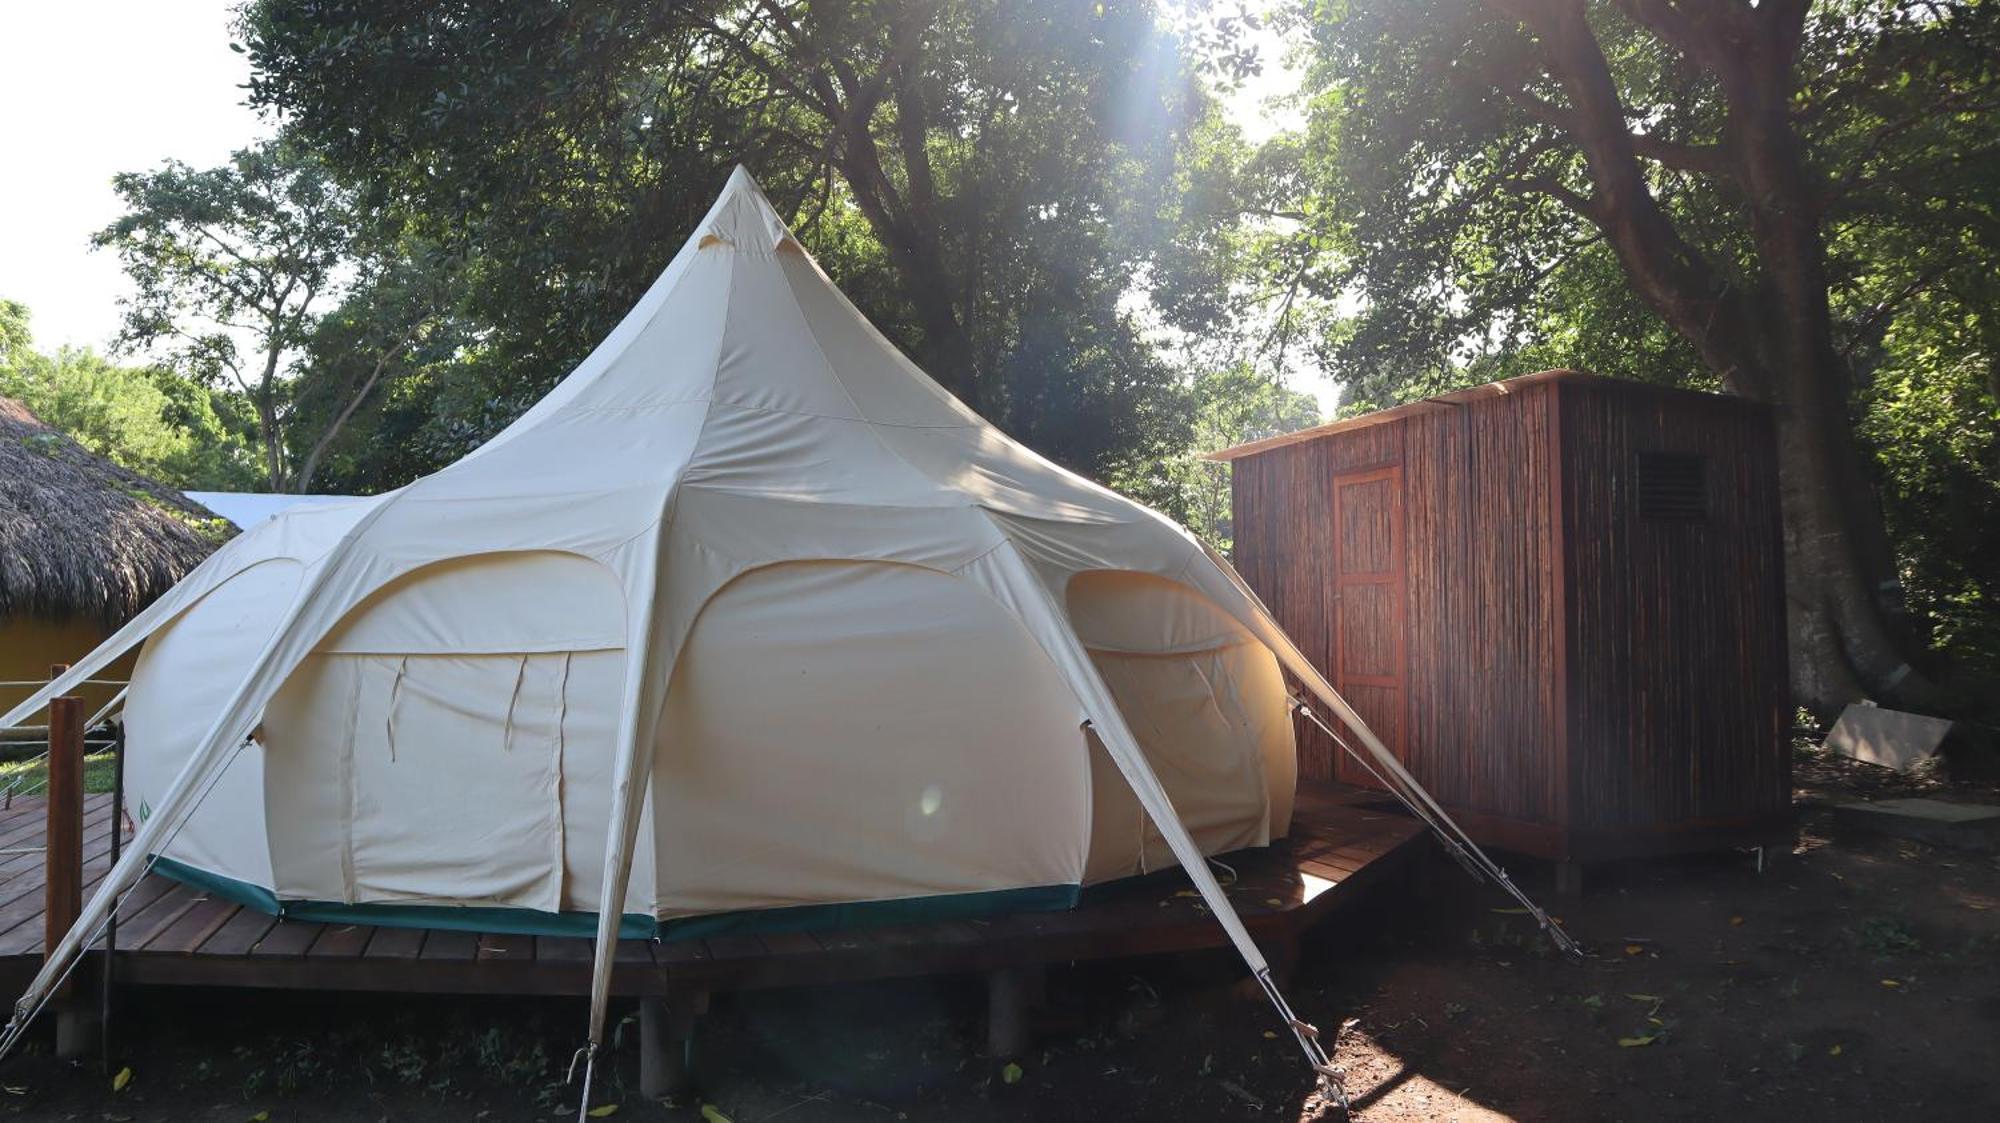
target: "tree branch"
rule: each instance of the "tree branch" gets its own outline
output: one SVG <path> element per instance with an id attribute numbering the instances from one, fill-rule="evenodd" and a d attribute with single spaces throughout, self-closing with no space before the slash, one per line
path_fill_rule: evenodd
<path id="1" fill-rule="evenodd" d="M 1631 133 L 1628 128 L 1625 135 L 1635 154 L 1674 170 L 1703 175 L 1733 176 L 1735 170 L 1726 147 L 1720 144 L 1702 144 L 1673 141 L 1655 134 Z M 1503 90 L 1508 98 L 1529 112 L 1535 119 L 1572 137 L 1578 136 L 1578 124 L 1573 113 L 1526 90 Z"/>
<path id="2" fill-rule="evenodd" d="M 323 455 L 346 423 L 368 396 L 389 364 L 399 354 L 413 344 L 420 328 L 411 331 L 389 348 L 380 353 L 365 380 L 330 423 L 309 451 L 296 474 L 293 482 L 298 492 L 304 492 L 311 484 Z"/>

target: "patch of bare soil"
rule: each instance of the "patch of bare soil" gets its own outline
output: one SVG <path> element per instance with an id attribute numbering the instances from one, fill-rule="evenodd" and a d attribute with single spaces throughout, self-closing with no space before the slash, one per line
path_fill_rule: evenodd
<path id="1" fill-rule="evenodd" d="M 1883 840 L 1832 839 L 1826 802 L 1859 794 L 1919 794 L 1888 773 L 1802 757 L 1800 845 L 1759 873 L 1744 855 L 1631 863 L 1595 872 L 1581 900 L 1548 898 L 1548 870 L 1508 862 L 1597 953 L 1581 965 L 1557 959 L 1505 899 L 1441 861 L 1334 921 L 1316 940 L 1291 994 L 1301 1013 L 1327 1027 L 1357 1020 L 1338 1048 L 1360 1121 L 1446 1119 L 1998 1119 L 2000 1107 L 2000 859 Z M 599 1079 L 613 1119 L 735 1121 L 1329 1119 L 1291 1042 L 1223 956 L 1103 964 L 1055 973 L 1038 1049 L 1013 1067 L 978 1055 L 982 990 L 971 980 L 938 980 L 738 996 L 717 1001 L 698 1049 L 704 1097 L 684 1105 L 647 1104 L 638 1097 L 634 1022 Z M 125 997 L 112 1069 L 132 1069 L 122 1092 L 107 1072 L 30 1054 L 0 1066 L 0 1117 L 88 1120 L 550 1120 L 575 1117 L 574 1090 L 561 1081 L 584 1011 L 570 1001 L 366 998 L 146 990 Z M 1921 794 L 1986 798 L 1927 786 Z"/>

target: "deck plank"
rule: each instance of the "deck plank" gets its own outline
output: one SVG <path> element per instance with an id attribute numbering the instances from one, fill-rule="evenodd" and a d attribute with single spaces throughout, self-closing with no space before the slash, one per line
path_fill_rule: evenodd
<path id="1" fill-rule="evenodd" d="M 325 926 L 319 923 L 280 919 L 249 952 L 249 957 L 286 959 L 303 957 L 320 936 Z"/>
<path id="2" fill-rule="evenodd" d="M 133 946 L 133 950 L 155 953 L 191 954 L 220 929 L 242 907 L 235 902 L 210 895 L 199 900 L 172 924 L 162 929 L 146 944 Z"/>
<path id="3" fill-rule="evenodd" d="M 336 960 L 360 957 L 375 932 L 374 926 L 355 924 L 328 924 L 305 952 L 307 959 L 329 959 Z"/>
<path id="4" fill-rule="evenodd" d="M 129 949 L 142 949 L 158 935 L 177 921 L 197 904 L 207 899 L 205 895 L 185 885 L 175 882 L 150 904 L 136 911 L 129 920 L 120 920 L 120 946 Z"/>
<path id="5" fill-rule="evenodd" d="M 475 961 L 479 947 L 479 937 L 477 933 L 454 930 L 437 929 L 430 932 L 420 952 L 420 960 L 449 963 Z"/>
<path id="6" fill-rule="evenodd" d="M 377 928 L 367 945 L 365 955 L 369 960 L 413 961 L 419 958 L 426 934 L 424 929 L 382 926 Z"/>
<path id="7" fill-rule="evenodd" d="M 589 964 L 594 962 L 594 940 L 580 937 L 545 937 L 536 938 L 536 963 L 576 963 Z"/>
<path id="8" fill-rule="evenodd" d="M 535 938 L 527 935 L 486 933 L 480 935 L 476 958 L 480 961 L 499 960 L 515 963 L 532 963 L 535 959 Z"/>
<path id="9" fill-rule="evenodd" d="M 621 966 L 638 966 L 651 967 L 654 963 L 653 947 L 654 941 L 643 939 L 624 939 L 619 941 L 616 951 L 615 962 Z"/>
<path id="10" fill-rule="evenodd" d="M 625 940 L 617 947 L 614 991 L 623 994 L 778 986 L 984 969 L 998 966 L 1223 947 L 1227 939 L 1183 874 L 1171 870 L 1086 890 L 1077 908 L 841 931 L 742 933 L 697 940 Z M 586 985 L 592 940 L 301 922 L 276 919 L 156 875 L 143 879 L 121 909 L 120 956 L 132 981 L 396 991 L 578 994 Z M 1295 932 L 1351 900 L 1350 887 L 1376 879 L 1423 834 L 1420 824 L 1382 808 L 1377 795 L 1305 783 L 1300 789 L 1290 838 L 1270 848 L 1222 856 L 1239 874 L 1224 890 L 1259 940 Z M 29 964 L 40 955 L 42 856 L 34 852 L 0 856 L 0 965 Z M 87 802 L 85 881 L 92 887 L 108 872 L 112 820 L 107 796 Z M 46 805 L 24 800 L 0 817 L 0 850 L 9 837 L 39 847 Z"/>
<path id="11" fill-rule="evenodd" d="M 241 909 L 213 934 L 198 950 L 200 954 L 219 956 L 236 956 L 247 955 L 277 923 L 276 917 L 248 907 Z"/>

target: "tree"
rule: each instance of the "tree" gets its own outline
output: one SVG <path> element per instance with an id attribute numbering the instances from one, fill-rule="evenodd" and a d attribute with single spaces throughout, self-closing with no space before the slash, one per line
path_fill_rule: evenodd
<path id="1" fill-rule="evenodd" d="M 445 10 L 370 0 L 262 0 L 245 11 L 242 33 L 255 67 L 251 93 L 370 199 L 405 214 L 431 238 L 456 238 L 483 278 L 468 308 L 487 328 L 484 355 L 453 378 L 483 380 L 488 392 L 453 395 L 478 413 L 453 424 L 476 435 L 492 432 L 579 359 L 637 297 L 737 161 L 750 164 L 817 256 L 870 317 L 948 387 L 1020 438 L 1100 477 L 1157 456 L 1186 430 L 1176 371 L 1155 358 L 1120 305 L 1158 238 L 1177 152 L 1215 111 L 1150 4 L 1133 0 L 978 0 L 603 2 L 580 5 L 482 0 Z"/>
<path id="2" fill-rule="evenodd" d="M 1778 405 L 1795 695 L 1822 714 L 1865 696 L 1929 707 L 1944 704 L 1902 605 L 1897 559 L 1876 487 L 1878 472 L 1855 424 L 1869 397 L 1864 350 L 1904 303 L 1966 274 L 1995 231 L 1996 18 L 1992 6 L 1895 0 L 1810 5 L 1803 0 L 1621 0 L 1611 5 L 1572 0 L 1360 0 L 1301 12 L 1312 33 L 1314 112 L 1291 166 L 1304 184 L 1295 233 L 1320 247 L 1310 265 L 1327 289 L 1360 293 L 1367 308 L 1320 341 L 1320 355 L 1367 397 L 1388 397 L 1494 369 L 1496 357 L 1599 352 L 1610 371 L 1711 385 Z M 1905 240 L 1936 252 L 1890 249 Z"/>
<path id="3" fill-rule="evenodd" d="M 34 350 L 26 307 L 16 302 L 0 300 L 0 394 L 20 400 L 41 419 L 70 435 L 91 452 L 178 487 L 226 489 L 243 486 L 257 476 L 241 429 L 230 425 L 230 403 L 164 368 L 120 366 L 88 349 L 63 347 L 52 355 Z"/>
<path id="4" fill-rule="evenodd" d="M 155 172 L 121 174 L 114 182 L 128 213 L 96 235 L 96 244 L 115 250 L 139 291 L 127 304 L 121 344 L 138 348 L 160 347 L 171 360 L 212 384 L 232 387 L 254 408 L 267 488 L 278 492 L 309 487 L 322 459 L 357 410 L 448 313 L 456 297 L 450 257 L 397 234 L 395 224 L 368 210 L 301 149 L 280 139 L 238 152 L 227 165 L 202 171 L 171 161 Z M 339 397 L 332 407 L 298 412 L 300 387 Z"/>
<path id="5" fill-rule="evenodd" d="M 439 247 L 384 224 L 378 216 L 351 244 L 354 278 L 340 304 L 317 319 L 304 340 L 287 421 L 295 491 L 310 491 L 330 457 L 373 458 L 380 438 L 381 412 L 396 395 L 395 389 L 440 366 L 458 363 L 477 345 L 475 330 L 456 314 L 463 300 L 461 259 Z M 407 483 L 408 477 L 363 481 L 364 490 L 377 491 Z M 355 425 L 364 407 L 376 409 L 370 424 Z"/>
<path id="6" fill-rule="evenodd" d="M 138 291 L 127 303 L 121 344 L 143 348 L 162 344 L 174 361 L 213 383 L 234 385 L 256 409 L 268 488 L 284 492 L 290 478 L 283 432 L 288 362 L 310 332 L 318 304 L 336 287 L 354 217 L 351 201 L 318 165 L 293 146 L 273 142 L 239 152 L 225 166 L 199 171 L 173 160 L 151 173 L 121 173 L 113 183 L 128 212 L 94 237 L 98 247 L 114 249 Z"/>
<path id="7" fill-rule="evenodd" d="M 1190 386 L 1194 421 L 1187 446 L 1142 467 L 1113 478 L 1113 486 L 1173 517 L 1220 550 L 1227 551 L 1232 543 L 1232 496 L 1227 469 L 1206 459 L 1207 454 L 1246 442 L 1315 426 L 1322 421 L 1318 403 L 1311 395 L 1292 390 L 1245 362 L 1197 374 Z"/>

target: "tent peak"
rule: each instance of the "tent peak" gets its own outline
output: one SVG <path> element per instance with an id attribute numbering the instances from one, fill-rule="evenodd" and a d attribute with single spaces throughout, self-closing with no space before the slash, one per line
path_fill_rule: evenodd
<path id="1" fill-rule="evenodd" d="M 801 251 L 786 223 L 769 201 L 755 179 L 743 165 L 737 164 L 697 234 L 696 246 L 703 250 L 720 243 L 736 249 L 762 252 Z"/>

